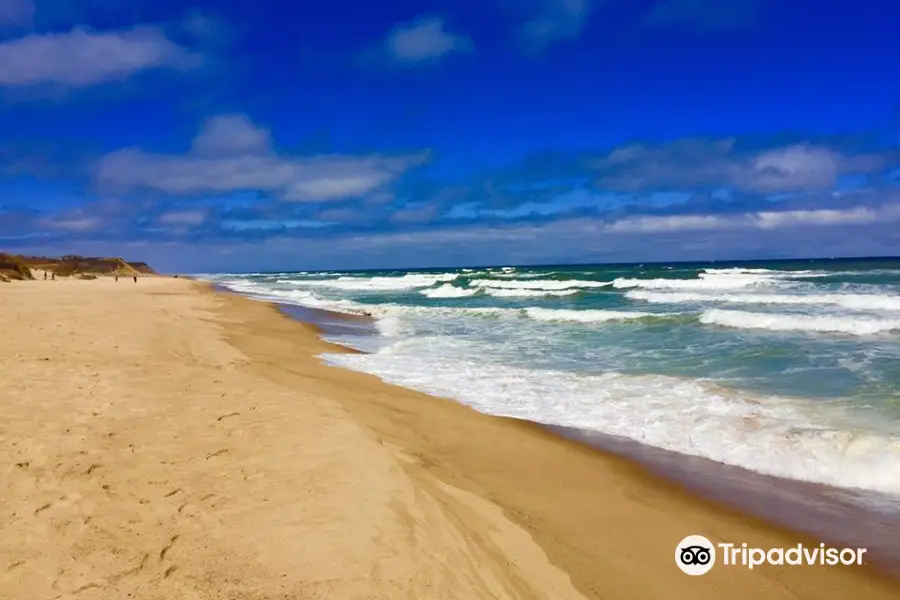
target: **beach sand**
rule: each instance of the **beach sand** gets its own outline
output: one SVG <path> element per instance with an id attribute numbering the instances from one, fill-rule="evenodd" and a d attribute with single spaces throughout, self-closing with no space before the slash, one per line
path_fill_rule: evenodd
<path id="1" fill-rule="evenodd" d="M 689 494 L 623 459 L 565 440 L 531 424 L 481 415 L 461 405 L 381 383 L 377 378 L 323 365 L 315 355 L 334 348 L 319 340 L 313 328 L 287 318 L 269 304 L 213 292 L 202 284 L 179 279 L 143 277 L 139 282 L 107 279 L 18 282 L 0 286 L 0 599 L 214 598 L 256 599 L 321 598 L 508 598 L 512 599 L 813 598 L 900 598 L 899 583 L 865 567 L 717 567 L 703 577 L 687 577 L 674 565 L 674 546 L 689 533 L 766 548 L 818 543 Z"/>

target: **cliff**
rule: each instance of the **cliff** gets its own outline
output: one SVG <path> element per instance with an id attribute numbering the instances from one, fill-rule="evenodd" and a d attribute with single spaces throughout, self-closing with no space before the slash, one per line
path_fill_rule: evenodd
<path id="1" fill-rule="evenodd" d="M 30 269 L 24 263 L 20 257 L 4 253 L 0 253 L 0 281 L 21 280 L 33 279 Z"/>
<path id="2" fill-rule="evenodd" d="M 86 257 L 75 255 L 69 255 L 58 257 L 26 256 L 0 253 L 0 280 L 6 281 L 13 280 L 34 279 L 32 272 L 36 270 L 49 272 L 61 276 L 118 275 L 122 276 L 145 275 L 155 275 L 155 271 L 144 262 L 128 262 L 118 257 Z"/>

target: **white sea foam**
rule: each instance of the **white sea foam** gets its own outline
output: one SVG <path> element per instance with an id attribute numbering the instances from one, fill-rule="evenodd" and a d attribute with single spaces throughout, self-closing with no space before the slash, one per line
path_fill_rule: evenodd
<path id="1" fill-rule="evenodd" d="M 380 276 L 372 277 L 346 276 L 335 279 L 321 280 L 312 280 L 297 282 L 305 286 L 324 287 L 349 291 L 400 291 L 428 287 L 441 282 L 449 282 L 455 280 L 459 275 L 455 273 L 433 274 L 423 274 L 413 273 L 397 277 L 384 277 Z"/>
<path id="2" fill-rule="evenodd" d="M 857 311 L 900 311 L 900 296 L 895 295 L 867 294 L 799 294 L 795 295 L 751 293 L 739 294 L 716 294 L 689 292 L 668 292 L 630 291 L 626 293 L 627 299 L 666 304 L 683 303 L 700 303 L 711 302 L 715 303 L 810 306 L 834 306 Z"/>
<path id="3" fill-rule="evenodd" d="M 450 284 L 445 284 L 440 287 L 422 290 L 419 292 L 429 298 L 456 298 L 474 296 L 479 290 L 457 287 Z"/>
<path id="4" fill-rule="evenodd" d="M 487 363 L 463 343 L 450 337 L 405 340 L 370 355 L 328 355 L 329 362 L 378 375 L 387 381 L 440 396 L 451 397 L 489 414 L 527 419 L 548 424 L 583 428 L 626 437 L 649 445 L 747 468 L 761 473 L 839 486 L 872 490 L 900 495 L 900 437 L 874 433 L 832 427 L 833 415 L 822 413 L 830 409 L 809 402 L 775 397 L 757 398 L 706 385 L 699 381 L 661 376 L 631 376 L 612 373 L 596 376 L 548 370 L 532 370 Z"/>
<path id="5" fill-rule="evenodd" d="M 509 298 L 520 297 L 560 297 L 573 295 L 579 293 L 579 289 L 557 290 L 527 289 L 482 288 L 484 292 L 488 295 L 496 297 L 505 297 Z"/>
<path id="6" fill-rule="evenodd" d="M 754 275 L 763 275 L 776 278 L 796 278 L 827 277 L 833 273 L 822 271 L 800 270 L 787 271 L 767 269 L 763 268 L 733 268 L 711 269 L 704 269 L 700 276 L 715 276 Z"/>
<path id="7" fill-rule="evenodd" d="M 704 312 L 700 317 L 700 323 L 743 329 L 758 329 L 782 332 L 807 332 L 836 333 L 863 336 L 892 331 L 900 329 L 900 319 L 892 319 L 869 317 L 858 317 L 831 315 L 803 315 L 751 312 L 715 309 Z"/>
<path id="8" fill-rule="evenodd" d="M 475 287 L 509 289 L 549 290 L 567 290 L 577 288 L 600 288 L 610 286 L 613 282 L 605 282 L 582 280 L 531 280 L 523 281 L 513 280 L 475 279 L 470 284 Z"/>
<path id="9" fill-rule="evenodd" d="M 778 280 L 768 276 L 743 274 L 739 275 L 726 275 L 708 276 L 701 272 L 700 277 L 691 279 L 648 279 L 618 278 L 612 282 L 613 287 L 620 289 L 638 288 L 649 289 L 692 289 L 723 290 L 736 289 L 777 284 Z"/>
<path id="10" fill-rule="evenodd" d="M 772 286 L 790 287 L 803 283 L 793 281 L 794 279 L 827 276 L 827 273 L 812 271 L 778 271 L 766 269 L 752 269 L 729 268 L 725 269 L 706 269 L 693 278 L 684 279 L 666 278 L 649 279 L 619 278 L 613 281 L 612 285 L 618 289 L 638 288 L 656 290 L 728 290 Z"/>
<path id="11" fill-rule="evenodd" d="M 731 268 L 723 268 L 719 269 L 713 268 L 708 268 L 703 270 L 704 273 L 713 274 L 731 275 L 750 274 L 764 274 L 768 275 L 773 274 L 788 273 L 784 271 L 779 271 L 763 268 L 744 268 L 735 267 Z"/>
<path id="12" fill-rule="evenodd" d="M 289 290 L 279 289 L 249 280 L 224 280 L 217 283 L 232 291 L 243 294 L 255 299 L 281 303 L 355 314 L 371 314 L 368 305 L 345 299 L 329 299 L 323 298 L 308 290 L 293 289 Z"/>
<path id="13" fill-rule="evenodd" d="M 516 317 L 522 313 L 519 309 L 495 307 L 458 307 L 436 306 L 418 306 L 395 304 L 391 303 L 374 305 L 368 304 L 355 303 L 353 312 L 357 312 L 361 308 L 365 310 L 366 314 L 379 319 L 388 317 L 415 318 L 439 318 L 444 319 L 476 317 L 485 318 Z"/>
<path id="14" fill-rule="evenodd" d="M 515 270 L 507 271 L 501 271 L 490 269 L 489 270 L 476 272 L 470 276 L 475 277 L 479 276 L 486 277 L 508 279 L 532 279 L 540 277 L 546 277 L 557 272 L 554 271 L 543 271 L 539 272 Z"/>
<path id="15" fill-rule="evenodd" d="M 410 332 L 410 330 L 406 323 L 397 315 L 384 315 L 376 320 L 376 327 L 380 334 L 387 337 L 398 337 Z"/>
<path id="16" fill-rule="evenodd" d="M 541 321 L 576 322 L 587 323 L 602 323 L 612 321 L 630 320 L 661 316 L 653 313 L 605 310 L 581 310 L 551 309 L 536 307 L 524 309 L 527 316 L 533 319 Z"/>

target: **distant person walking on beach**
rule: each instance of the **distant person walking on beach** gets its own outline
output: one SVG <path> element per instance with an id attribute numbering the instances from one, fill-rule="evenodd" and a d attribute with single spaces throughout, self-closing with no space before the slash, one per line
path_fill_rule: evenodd
<path id="1" fill-rule="evenodd" d="M 43 275 L 43 279 L 46 280 L 47 280 L 47 271 L 44 271 Z"/>
<path id="2" fill-rule="evenodd" d="M 134 278 L 133 279 L 134 283 L 137 283 L 138 279 L 136 275 L 132 277 Z"/>

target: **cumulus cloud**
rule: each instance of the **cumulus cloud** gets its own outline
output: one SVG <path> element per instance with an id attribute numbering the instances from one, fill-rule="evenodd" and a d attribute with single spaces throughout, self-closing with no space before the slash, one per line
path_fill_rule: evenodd
<path id="1" fill-rule="evenodd" d="M 712 231 L 703 235 L 690 231 L 654 235 L 650 244 L 645 234 L 605 233 L 596 220 L 582 219 L 564 220 L 542 225 L 518 224 L 501 228 L 476 225 L 465 228 L 433 228 L 421 231 L 321 236 L 286 231 L 248 239 L 230 234 L 225 238 L 126 239 L 68 238 L 56 241 L 21 239 L 13 242 L 16 250 L 28 254 L 126 255 L 135 260 L 145 260 L 158 269 L 179 272 L 230 272 L 237 270 L 321 269 L 439 267 L 466 264 L 558 264 L 575 260 L 596 262 L 696 260 L 721 260 L 752 257 L 807 257 L 811 247 L 826 256 L 883 256 L 892 253 L 900 240 L 900 229 L 891 224 L 867 228 L 865 237 L 853 229 L 834 229 L 825 237 L 816 229 L 799 229 L 786 236 L 783 230 L 769 231 L 754 230 L 719 233 Z"/>
<path id="2" fill-rule="evenodd" d="M 35 6 L 33 0 L 0 0 L 0 28 L 8 26 L 15 26 L 27 23 L 33 18 L 35 11 Z"/>
<path id="3" fill-rule="evenodd" d="M 104 156 L 96 166 L 95 179 L 100 185 L 129 189 L 149 189 L 171 194 L 191 195 L 240 191 L 258 191 L 271 194 L 287 201 L 329 201 L 362 196 L 378 190 L 393 181 L 408 170 L 425 162 L 428 154 L 420 153 L 401 155 L 329 155 L 307 156 L 278 155 L 271 147 L 268 132 L 252 124 L 246 117 L 231 115 L 209 119 L 194 141 L 191 152 L 181 155 L 154 154 L 135 149 L 124 149 Z"/>
<path id="4" fill-rule="evenodd" d="M 40 243 L 44 249 L 58 242 L 65 252 L 91 253 L 80 249 L 102 241 L 114 247 L 144 243 L 155 252 L 177 243 L 169 264 L 175 269 L 221 269 L 379 267 L 497 262 L 566 262 L 574 260 L 620 261 L 724 259 L 757 256 L 804 256 L 813 248 L 821 255 L 877 255 L 890 253 L 900 240 L 900 190 L 868 190 L 842 196 L 829 206 L 823 195 L 822 207 L 804 208 L 792 203 L 779 209 L 752 210 L 736 213 L 598 215 L 560 218 L 551 221 L 453 224 L 402 218 L 388 227 L 371 222 L 371 213 L 351 214 L 360 204 L 321 210 L 314 219 L 328 218 L 329 224 L 303 217 L 306 206 L 275 203 L 239 215 L 176 207 L 154 204 L 137 208 L 132 201 L 99 202 L 37 220 L 33 214 L 0 213 L 0 241 L 21 248 Z M 216 248 L 229 249 L 229 259 L 215 267 Z M 158 215 L 148 222 L 147 212 Z"/>
<path id="5" fill-rule="evenodd" d="M 103 220 L 97 217 L 83 217 L 68 219 L 64 218 L 58 219 L 47 219 L 41 223 L 45 226 L 54 229 L 60 229 L 72 232 L 81 232 L 99 230 L 103 224 Z"/>
<path id="6" fill-rule="evenodd" d="M 889 166 L 890 157 L 886 154 L 867 154 L 847 155 L 826 147 L 803 143 L 751 152 L 739 151 L 734 139 L 711 140 L 701 139 L 685 139 L 669 143 L 654 145 L 635 144 L 619 147 L 600 157 L 588 161 L 588 165 L 597 175 L 596 186 L 604 189 L 631 192 L 659 190 L 679 190 L 709 187 L 729 187 L 743 192 L 768 193 L 829 189 L 835 186 L 840 175 L 851 173 L 870 174 L 880 172 Z"/>
<path id="7" fill-rule="evenodd" d="M 466 36 L 449 32 L 445 28 L 444 18 L 436 17 L 428 17 L 419 19 L 411 23 L 399 26 L 391 32 L 385 42 L 385 48 L 390 58 L 396 62 L 409 65 L 429 62 L 433 62 L 451 53 L 468 52 L 473 50 L 473 45 L 470 39 Z"/>
<path id="8" fill-rule="evenodd" d="M 537 7 L 525 22 L 521 25 L 520 33 L 525 42 L 533 49 L 542 50 L 554 43 L 569 39 L 576 39 L 580 36 L 585 25 L 596 6 L 602 0 L 540 0 Z"/>
<path id="9" fill-rule="evenodd" d="M 143 26 L 127 30 L 104 32 L 96 32 L 86 29 L 75 29 L 70 32 L 28 36 L 0 43 L 0 86 L 23 86 L 43 84 L 55 84 L 70 87 L 82 87 L 108 81 L 124 79 L 140 71 L 159 68 L 186 69 L 198 66 L 199 58 L 172 41 L 158 28 Z"/>
<path id="10" fill-rule="evenodd" d="M 193 151 L 200 155 L 207 156 L 214 156 L 257 155 L 267 152 L 272 144 L 269 131 L 252 123 L 246 115 L 237 114 L 213 116 L 206 121 L 200 132 L 193 141 L 192 146 Z"/>
<path id="11" fill-rule="evenodd" d="M 711 230 L 731 228 L 735 225 L 734 220 L 727 217 L 714 215 L 671 215 L 667 216 L 646 216 L 628 217 L 610 223 L 604 228 L 610 232 L 629 232 L 650 233 L 687 230 L 694 231 Z"/>
<path id="12" fill-rule="evenodd" d="M 700 215 L 637 216 L 624 218 L 610 223 L 604 227 L 608 232 L 647 233 L 696 231 L 721 231 L 741 229 L 774 230 L 790 228 L 869 225 L 900 222 L 900 204 L 891 203 L 873 207 L 865 206 L 857 206 L 840 209 L 831 208 L 792 210 L 772 210 L 723 215 L 710 214 Z"/>

